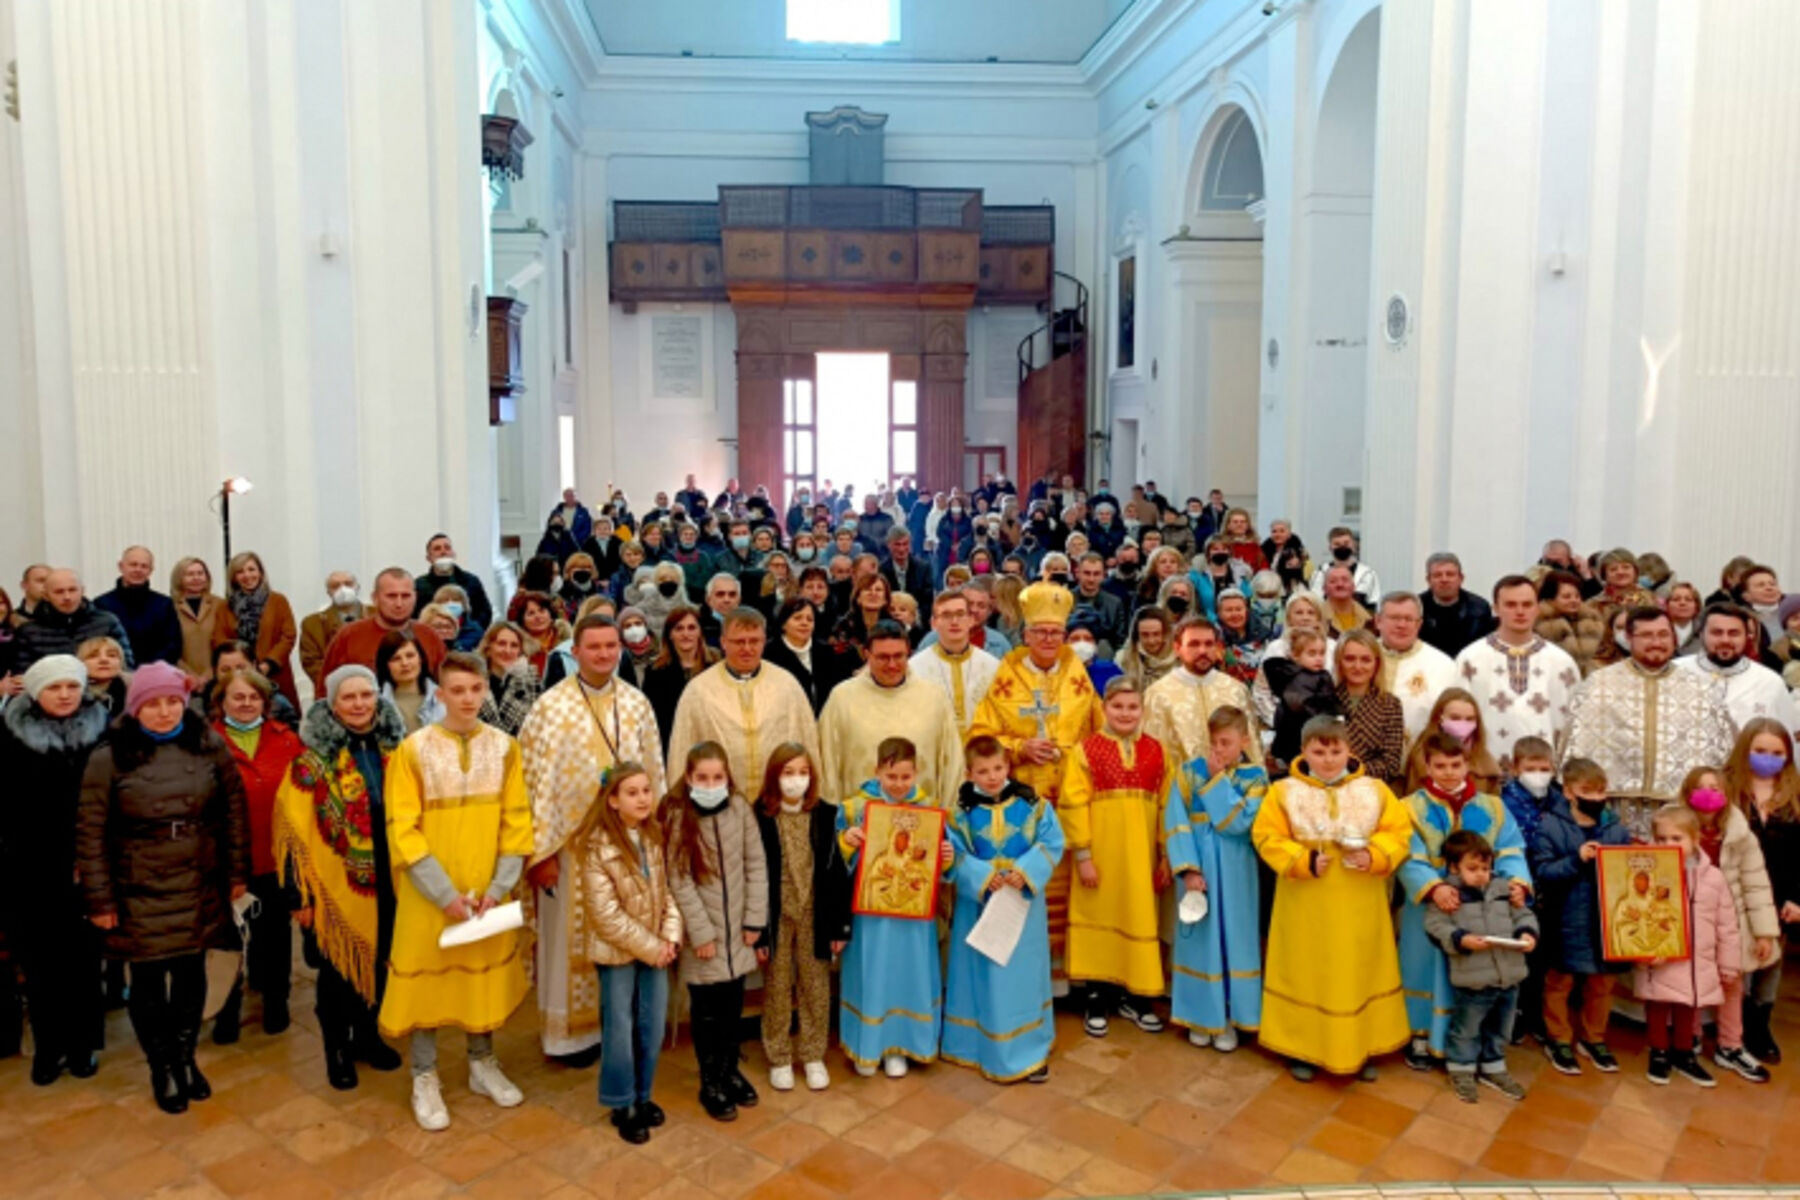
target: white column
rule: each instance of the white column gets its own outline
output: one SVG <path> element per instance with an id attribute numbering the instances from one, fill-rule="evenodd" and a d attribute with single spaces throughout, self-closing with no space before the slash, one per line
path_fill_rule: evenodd
<path id="1" fill-rule="evenodd" d="M 1261 415 L 1258 441 L 1256 521 L 1262 529 L 1275 519 L 1299 520 L 1302 425 L 1296 402 L 1306 381 L 1307 357 L 1303 350 L 1306 325 L 1303 320 L 1309 289 L 1297 200 L 1310 170 L 1312 125 L 1310 72 L 1315 30 L 1314 8 L 1308 5 L 1267 39 L 1267 107 L 1262 151 L 1266 202 L 1263 219 L 1263 281 L 1261 336 L 1258 340 L 1261 387 Z M 1272 338 L 1277 348 L 1276 362 L 1269 363 L 1268 343 Z M 1318 535 L 1296 526 L 1305 537 Z"/>
<path id="2" fill-rule="evenodd" d="M 581 240 L 586 250 L 583 256 L 583 368 L 580 381 L 580 405 L 576 418 L 578 487 L 586 503 L 601 505 L 608 499 L 600 494 L 606 481 L 616 478 L 612 374 L 610 282 L 608 160 L 604 154 L 582 154 L 577 161 L 582 175 Z"/>

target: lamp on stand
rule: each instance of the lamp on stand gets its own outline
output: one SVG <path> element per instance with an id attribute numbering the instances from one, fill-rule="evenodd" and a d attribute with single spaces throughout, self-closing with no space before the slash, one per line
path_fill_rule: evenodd
<path id="1" fill-rule="evenodd" d="M 230 513 L 230 501 L 232 496 L 245 494 L 251 491 L 253 487 L 252 481 L 240 476 L 228 479 L 222 483 L 219 494 L 225 568 L 228 574 L 231 555 Z"/>

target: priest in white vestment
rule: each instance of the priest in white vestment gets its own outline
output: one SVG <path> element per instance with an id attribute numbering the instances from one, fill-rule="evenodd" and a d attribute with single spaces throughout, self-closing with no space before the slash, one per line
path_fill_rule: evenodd
<path id="1" fill-rule="evenodd" d="M 1160 741 L 1171 764 L 1180 765 L 1205 757 L 1210 751 L 1209 718 L 1219 707 L 1232 706 L 1244 711 L 1253 731 L 1245 749 L 1252 762 L 1262 763 L 1263 744 L 1248 687 L 1215 667 L 1222 653 L 1215 627 L 1203 618 L 1189 617 L 1176 626 L 1176 653 L 1180 664 L 1146 690 L 1142 731 Z"/>
<path id="2" fill-rule="evenodd" d="M 973 619 L 967 598 L 960 590 L 938 592 L 934 599 L 931 623 L 938 640 L 921 648 L 911 659 L 912 675 L 938 685 L 949 699 L 959 734 L 964 737 L 998 670 L 999 658 L 972 644 L 971 637 Z"/>
<path id="3" fill-rule="evenodd" d="M 1418 597 L 1410 593 L 1393 593 L 1382 599 L 1375 624 L 1383 652 L 1381 688 L 1401 701 L 1408 746 L 1425 730 L 1432 709 L 1443 690 L 1457 684 L 1456 665 L 1448 655 L 1421 639 L 1422 611 Z"/>
<path id="4" fill-rule="evenodd" d="M 668 771 L 674 776 L 684 771 L 687 752 L 704 741 L 718 742 L 726 752 L 733 783 L 747 799 L 760 794 L 764 767 L 771 752 L 784 742 L 800 743 L 819 761 L 817 725 L 806 692 L 789 672 L 761 658 L 767 631 L 765 619 L 754 609 L 738 608 L 725 616 L 721 637 L 724 659 L 693 678 L 682 693 L 668 740 Z"/>
<path id="5" fill-rule="evenodd" d="M 663 753 L 653 710 L 646 696 L 615 676 L 622 650 L 620 634 L 610 617 L 593 616 L 577 624 L 572 645 L 578 670 L 535 701 L 519 733 L 525 782 L 531 800 L 534 846 L 527 872 L 527 902 L 534 914 L 536 997 L 541 1016 L 540 1031 L 544 1054 L 560 1058 L 596 1053 L 600 1040 L 598 981 L 587 954 L 587 912 L 580 893 L 582 873 L 567 844 L 596 801 L 605 771 L 623 761 L 642 764 L 657 795 L 664 791 Z"/>
<path id="6" fill-rule="evenodd" d="M 936 804 L 945 805 L 962 784 L 962 737 L 948 700 L 935 684 L 909 670 L 910 644 L 901 625 L 883 621 L 869 634 L 867 668 L 835 687 L 819 719 L 819 739 L 823 761 L 820 795 L 837 804 L 875 776 L 878 746 L 889 737 L 905 737 L 917 748 L 918 785 Z"/>
<path id="7" fill-rule="evenodd" d="M 1567 739 L 1572 698 L 1581 678 L 1580 668 L 1568 653 L 1534 632 L 1538 615 L 1536 587 L 1522 575 L 1503 578 L 1496 587 L 1494 608 L 1500 624 L 1495 632 L 1463 649 L 1455 660 L 1460 684 L 1474 696 L 1481 713 L 1486 746 L 1503 771 L 1511 773 L 1513 748 L 1522 737 L 1540 737 L 1559 751 Z"/>
<path id="8" fill-rule="evenodd" d="M 1680 668 L 1719 680 L 1724 687 L 1725 702 L 1736 731 L 1741 731 L 1750 720 L 1761 717 L 1773 718 L 1793 735 L 1800 720 L 1789 691 L 1780 675 L 1747 656 L 1754 644 L 1750 629 L 1761 624 L 1754 613 L 1731 606 L 1710 607 L 1702 617 L 1702 653 L 1678 658 L 1675 663 Z"/>

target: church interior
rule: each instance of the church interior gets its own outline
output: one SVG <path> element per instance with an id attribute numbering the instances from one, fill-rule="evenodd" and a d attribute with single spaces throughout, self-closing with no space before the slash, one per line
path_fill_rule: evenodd
<path id="1" fill-rule="evenodd" d="M 1721 542 L 1790 573 L 1800 568 L 1800 169 L 1800 3 L 1760 0 L 0 0 L 0 513 L 0 566 L 66 562 L 102 588 L 123 545 L 196 553 L 252 546 L 308 602 L 332 571 L 423 570 L 427 537 L 444 531 L 494 596 L 507 595 L 566 488 L 595 505 L 621 489 L 640 512 L 691 474 L 711 493 L 733 478 L 770 493 L 916 477 L 927 491 L 1052 474 L 1225 500 L 1316 538 L 1345 525 L 1381 576 L 1414 587 L 1427 554 L 1453 546 L 1479 589 L 1553 540 L 1658 547 L 1673 561 L 1718 562 Z M 1520 1053 L 1530 1106 L 1464 1105 L 1409 1071 L 1302 1086 L 1253 1049 L 1220 1055 L 1129 1029 L 1097 1041 L 1060 1013 L 1058 1066 L 1046 1087 L 1001 1087 L 951 1067 L 769 1096 L 730 1127 L 700 1117 L 685 1055 L 665 1057 L 672 1128 L 640 1152 L 604 1135 L 592 1077 L 539 1062 L 531 1029 L 499 1035 L 528 1103 L 508 1112 L 460 1097 L 453 1141 L 415 1130 L 393 1076 L 343 1094 L 326 1088 L 302 983 L 290 1036 L 256 1034 L 212 1073 L 219 1100 L 172 1122 L 145 1108 L 126 1070 L 44 1096 L 0 1065 L 0 1190 L 15 1196 L 1049 1197 L 1432 1185 L 1431 1195 L 1745 1195 L 1800 1180 L 1800 1092 L 1791 1067 L 1764 1088 L 1654 1089 L 1632 1074 L 1562 1077 Z"/>

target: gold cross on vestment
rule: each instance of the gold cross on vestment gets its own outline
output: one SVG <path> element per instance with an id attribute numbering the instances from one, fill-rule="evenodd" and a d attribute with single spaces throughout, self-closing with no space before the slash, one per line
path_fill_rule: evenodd
<path id="1" fill-rule="evenodd" d="M 1028 706 L 1021 706 L 1017 712 L 1021 718 L 1035 720 L 1038 739 L 1050 740 L 1047 723 L 1048 719 L 1060 715 L 1060 705 L 1049 704 L 1046 700 L 1042 689 L 1034 688 L 1031 693 L 1034 703 Z"/>

